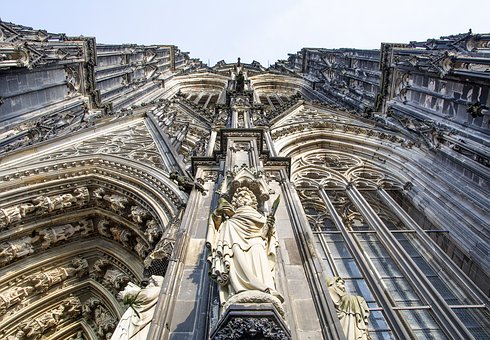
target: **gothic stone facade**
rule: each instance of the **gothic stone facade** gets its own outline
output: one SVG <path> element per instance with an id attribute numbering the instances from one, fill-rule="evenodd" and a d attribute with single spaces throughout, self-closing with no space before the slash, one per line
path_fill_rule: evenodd
<path id="1" fill-rule="evenodd" d="M 363 298 L 368 307 L 367 330 L 371 338 L 414 338 L 489 339 L 490 333 L 489 295 L 490 291 L 489 178 L 490 35 L 469 33 L 404 44 L 382 44 L 379 50 L 334 49 L 304 49 L 266 69 L 258 63 L 219 63 L 209 68 L 174 46 L 106 45 L 86 37 L 71 37 L 0 21 L 0 339 L 109 339 L 126 307 L 116 296 L 130 281 L 138 284 L 151 273 L 165 277 L 148 339 L 247 338 L 254 330 L 256 338 L 345 339 L 331 290 L 332 278 L 342 278 L 347 294 Z M 268 213 L 275 198 L 281 196 L 275 220 L 278 244 L 275 285 L 284 298 L 283 317 L 264 312 L 254 319 L 232 318 L 220 329 L 224 319 L 215 283 L 208 276 L 206 237 L 208 218 L 224 194 L 220 189 L 242 170 L 247 172 L 250 184 L 267 186 L 261 210 Z M 272 332 L 279 323 L 284 332 Z"/>

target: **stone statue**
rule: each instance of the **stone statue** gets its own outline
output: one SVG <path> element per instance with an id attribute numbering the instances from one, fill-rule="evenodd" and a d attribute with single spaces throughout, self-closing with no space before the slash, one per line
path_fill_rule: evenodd
<path id="1" fill-rule="evenodd" d="M 274 275 L 275 259 L 277 243 L 275 232 L 273 216 L 265 217 L 257 211 L 257 199 L 253 192 L 246 187 L 239 187 L 233 195 L 231 204 L 222 197 L 218 206 L 211 215 L 209 220 L 207 240 L 206 244 L 209 250 L 208 260 L 210 277 L 219 283 L 221 305 L 223 305 L 233 296 L 243 292 L 256 291 L 272 295 L 283 302 L 283 298 L 275 289 Z"/>
<path id="2" fill-rule="evenodd" d="M 144 259 L 148 254 L 149 250 L 150 250 L 146 243 L 142 238 L 138 237 L 136 239 L 136 245 L 134 246 L 134 250 L 139 256 L 140 257 Z"/>
<path id="3" fill-rule="evenodd" d="M 78 257 L 75 257 L 70 265 L 57 268 L 51 269 L 47 271 L 38 273 L 28 276 L 24 281 L 31 284 L 36 292 L 44 292 L 48 290 L 52 286 L 64 281 L 68 278 L 76 275 L 79 277 L 83 276 L 87 271 L 88 267 L 88 263 L 86 259 Z"/>
<path id="4" fill-rule="evenodd" d="M 105 273 L 105 274 L 103 278 L 103 284 L 107 287 L 114 288 L 118 291 L 126 284 L 127 284 L 130 279 L 128 275 L 117 269 L 108 269 Z"/>
<path id="5" fill-rule="evenodd" d="M 124 247 L 128 248 L 130 247 L 131 233 L 131 232 L 122 227 L 111 227 L 110 229 L 113 239 L 123 244 Z"/>
<path id="6" fill-rule="evenodd" d="M 70 239 L 74 234 L 80 230 L 80 226 L 78 225 L 73 226 L 72 224 L 67 224 L 59 226 L 46 228 L 39 231 L 39 235 L 43 237 L 43 241 L 41 245 L 43 249 L 47 249 L 52 245 L 61 241 Z"/>
<path id="7" fill-rule="evenodd" d="M 8 289 L 0 294 L 0 315 L 4 314 L 8 309 L 10 307 L 20 302 L 31 293 L 33 292 L 34 288 L 31 286 L 26 286 L 24 287 L 13 287 Z"/>
<path id="8" fill-rule="evenodd" d="M 146 340 L 149 331 L 155 308 L 159 297 L 161 286 L 163 282 L 163 277 L 154 275 L 150 277 L 148 286 L 141 288 L 131 282 L 127 285 L 125 289 L 119 293 L 118 297 L 122 299 L 125 304 L 130 306 L 121 318 L 111 338 L 113 340 L 123 340 L 127 339 L 142 340 Z"/>
<path id="9" fill-rule="evenodd" d="M 0 209 L 0 228 L 22 220 L 27 214 L 35 210 L 34 204 L 29 203 L 25 203 L 3 209 Z"/>
<path id="10" fill-rule="evenodd" d="M 0 243 L 0 266 L 9 263 L 14 260 L 28 255 L 34 252 L 33 242 L 34 243 L 38 240 L 39 236 L 32 237 L 27 236 L 21 238 L 5 242 Z"/>
<path id="11" fill-rule="evenodd" d="M 116 194 L 112 194 L 110 195 L 104 195 L 103 198 L 106 201 L 110 204 L 110 208 L 114 211 L 118 213 L 122 212 L 125 208 L 125 204 L 129 202 L 127 198 L 123 196 Z"/>
<path id="12" fill-rule="evenodd" d="M 32 339 L 40 339 L 46 331 L 54 327 L 55 327 L 63 321 L 74 317 L 80 314 L 81 310 L 81 304 L 79 299 L 75 297 L 71 297 L 62 301 L 59 307 L 53 309 L 33 319 L 27 320 L 19 324 L 17 332 L 14 337 L 9 337 L 9 340 Z"/>
<path id="13" fill-rule="evenodd" d="M 134 222 L 139 224 L 143 223 L 144 219 L 148 216 L 148 212 L 144 209 L 139 206 L 131 206 L 131 212 L 129 216 L 133 221 Z"/>
<path id="14" fill-rule="evenodd" d="M 162 232 L 161 228 L 160 227 L 157 222 L 153 219 L 150 219 L 146 224 L 147 227 L 144 233 L 150 243 L 150 244 L 154 244 L 154 242 L 158 240 L 159 236 L 161 236 Z"/>
<path id="15" fill-rule="evenodd" d="M 339 277 L 327 278 L 328 288 L 333 301 L 343 330 L 347 340 L 370 340 L 370 337 L 368 333 L 368 325 L 369 309 L 363 297 L 352 295 L 346 292 L 343 279 Z"/>

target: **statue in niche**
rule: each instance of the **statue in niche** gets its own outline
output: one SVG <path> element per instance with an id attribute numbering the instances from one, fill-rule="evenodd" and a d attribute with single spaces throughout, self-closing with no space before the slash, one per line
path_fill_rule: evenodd
<path id="1" fill-rule="evenodd" d="M 269 215 L 267 218 L 257 211 L 257 198 L 249 188 L 242 186 L 237 189 L 232 198 L 231 204 L 222 197 L 218 206 L 210 216 L 206 244 L 209 250 L 208 258 L 210 277 L 219 284 L 220 299 L 222 306 L 232 297 L 241 293 L 259 292 L 277 298 L 281 303 L 285 299 L 275 290 L 274 272 L 277 243 L 273 215 Z"/>
<path id="2" fill-rule="evenodd" d="M 369 340 L 371 339 L 368 333 L 368 325 L 369 309 L 363 297 L 352 295 L 346 292 L 344 279 L 338 277 L 327 278 L 328 288 L 339 318 L 341 326 L 347 339 L 348 340 Z"/>
<path id="3" fill-rule="evenodd" d="M 144 288 L 140 288 L 136 284 L 129 282 L 125 289 L 118 294 L 118 297 L 123 300 L 124 304 L 130 306 L 121 318 L 111 338 L 113 340 L 123 340 L 127 339 L 142 340 L 146 340 L 157 302 L 160 294 L 161 286 L 163 282 L 163 277 L 154 275 L 150 277 L 148 285 Z"/>
<path id="4" fill-rule="evenodd" d="M 239 71 L 235 78 L 236 84 L 236 88 L 235 86 L 236 92 L 241 93 L 244 91 L 244 85 L 245 79 L 242 71 Z"/>

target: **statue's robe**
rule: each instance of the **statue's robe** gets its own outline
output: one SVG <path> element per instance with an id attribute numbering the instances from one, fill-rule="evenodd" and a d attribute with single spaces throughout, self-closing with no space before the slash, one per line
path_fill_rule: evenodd
<path id="1" fill-rule="evenodd" d="M 207 245 L 210 251 L 208 258 L 211 277 L 220 284 L 220 295 L 222 304 L 231 296 L 244 291 L 256 290 L 269 293 L 275 291 L 274 274 L 273 276 L 277 243 L 274 232 L 270 235 L 263 230 L 267 227 L 266 218 L 253 208 L 249 206 L 242 206 L 228 219 L 212 214 L 209 221 L 209 227 L 207 239 Z"/>

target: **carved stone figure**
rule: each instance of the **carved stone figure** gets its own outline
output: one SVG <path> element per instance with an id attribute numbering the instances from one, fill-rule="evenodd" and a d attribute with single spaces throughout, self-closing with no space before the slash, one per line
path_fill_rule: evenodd
<path id="1" fill-rule="evenodd" d="M 96 279 L 96 280 L 104 276 L 105 273 L 107 269 L 111 264 L 110 260 L 103 258 L 101 258 L 96 260 L 92 268 L 92 270 L 90 274 L 91 278 Z"/>
<path id="2" fill-rule="evenodd" d="M 110 229 L 113 239 L 123 244 L 123 246 L 128 247 L 130 246 L 129 241 L 130 243 L 131 236 L 131 232 L 121 227 L 112 227 Z"/>
<path id="3" fill-rule="evenodd" d="M 110 339 L 112 335 L 112 332 L 116 326 L 117 320 L 109 313 L 107 309 L 100 305 L 95 308 L 94 315 L 94 322 L 97 327 L 97 334 L 103 339 Z"/>
<path id="4" fill-rule="evenodd" d="M 153 219 L 147 222 L 147 229 L 146 229 L 144 234 L 147 238 L 151 244 L 154 244 L 162 233 L 162 231 L 160 227 L 157 222 Z"/>
<path id="5" fill-rule="evenodd" d="M 144 240 L 138 237 L 137 240 L 137 242 L 134 248 L 134 250 L 141 258 L 145 258 L 148 254 L 149 248 Z"/>
<path id="6" fill-rule="evenodd" d="M 275 290 L 274 275 L 275 258 L 277 243 L 275 235 L 274 220 L 272 216 L 266 218 L 257 211 L 257 201 L 253 192 L 246 187 L 239 187 L 234 194 L 231 203 L 222 198 L 218 206 L 211 215 L 209 221 L 207 241 L 206 243 L 209 250 L 208 263 L 211 278 L 219 283 L 221 305 L 233 296 L 240 293 L 250 291 L 257 291 L 270 294 L 283 301 L 282 296 Z"/>
<path id="7" fill-rule="evenodd" d="M 110 208 L 114 211 L 119 213 L 123 211 L 125 208 L 125 204 L 129 203 L 128 199 L 123 196 L 116 194 L 113 194 L 109 195 L 104 195 L 103 198 L 105 201 L 109 202 L 110 206 Z"/>
<path id="8" fill-rule="evenodd" d="M 63 209 L 70 206 L 76 202 L 76 198 L 71 194 L 60 194 L 62 195 L 50 196 L 52 197 L 44 196 L 40 196 L 36 198 L 32 201 L 37 209 L 38 212 L 42 213 L 46 213 L 54 211 Z"/>
<path id="9" fill-rule="evenodd" d="M 8 309 L 10 307 L 20 302 L 31 293 L 35 289 L 31 286 L 27 286 L 23 287 L 13 287 L 8 289 L 0 294 L 0 315 L 4 314 Z"/>
<path id="10" fill-rule="evenodd" d="M 52 245 L 61 241 L 67 240 L 67 239 L 71 238 L 74 234 L 80 230 L 80 226 L 78 225 L 73 226 L 72 224 L 67 224 L 59 226 L 53 227 L 43 229 L 39 231 L 39 235 L 43 238 L 42 247 L 43 249 L 47 249 Z"/>
<path id="11" fill-rule="evenodd" d="M 33 237 L 27 236 L 21 238 L 5 242 L 0 243 L 0 265 L 4 265 L 11 262 L 15 259 L 21 258 L 28 255 L 34 252 L 33 242 L 34 243 L 38 240 L 39 236 Z"/>
<path id="12" fill-rule="evenodd" d="M 27 277 L 25 281 L 31 285 L 32 285 L 36 292 L 45 292 L 51 287 L 65 280 L 69 277 L 73 276 L 78 275 L 79 277 L 86 273 L 88 267 L 88 263 L 86 259 L 80 258 L 74 258 L 69 266 L 59 267 L 61 268 L 56 268 L 43 272 L 34 274 Z"/>
<path id="13" fill-rule="evenodd" d="M 101 221 L 100 219 L 97 225 L 97 230 L 99 234 L 103 236 L 108 238 L 112 238 L 112 235 L 109 229 L 110 223 L 107 219 L 102 219 Z"/>
<path id="14" fill-rule="evenodd" d="M 59 307 L 53 309 L 33 319 L 27 320 L 21 323 L 18 327 L 18 331 L 14 336 L 9 338 L 18 340 L 25 339 L 40 339 L 46 331 L 54 327 L 55 327 L 63 321 L 74 317 L 80 313 L 81 309 L 81 304 L 79 298 L 71 297 L 62 301 Z"/>
<path id="15" fill-rule="evenodd" d="M 348 340 L 369 340 L 368 325 L 369 309 L 363 297 L 352 295 L 346 292 L 343 278 L 338 277 L 327 278 L 328 288 L 333 301 L 343 330 L 345 335 Z"/>
<path id="16" fill-rule="evenodd" d="M 3 209 L 0 209 L 0 228 L 22 220 L 27 214 L 35 210 L 34 205 L 30 203 L 25 203 Z"/>
<path id="17" fill-rule="evenodd" d="M 143 223 L 144 219 L 149 215 L 147 210 L 144 209 L 139 206 L 132 206 L 131 209 L 131 213 L 129 216 L 134 222 L 139 224 Z"/>
<path id="18" fill-rule="evenodd" d="M 118 290 L 120 290 L 130 279 L 128 275 L 117 269 L 110 269 L 105 272 L 105 274 L 103 278 L 103 284 L 108 287 L 114 288 Z"/>
<path id="19" fill-rule="evenodd" d="M 159 276 L 151 276 L 148 286 L 141 288 L 130 281 L 126 287 L 118 296 L 129 307 L 121 318 L 111 338 L 113 340 L 123 340 L 127 339 L 142 340 L 146 340 L 154 312 L 160 293 L 161 286 L 163 282 L 163 277 Z"/>

